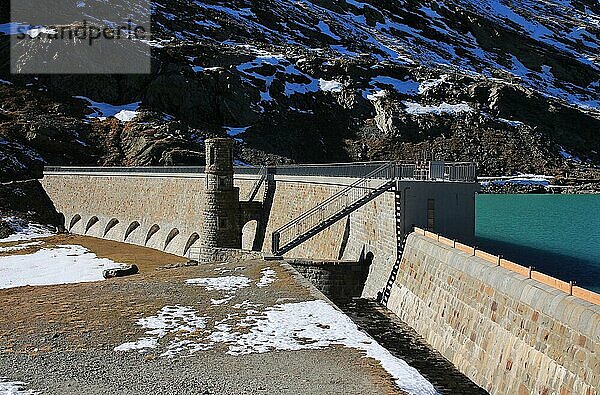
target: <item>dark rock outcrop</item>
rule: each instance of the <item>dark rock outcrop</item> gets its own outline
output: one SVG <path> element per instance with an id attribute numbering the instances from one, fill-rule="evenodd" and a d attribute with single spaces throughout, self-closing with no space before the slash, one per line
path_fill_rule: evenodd
<path id="1" fill-rule="evenodd" d="M 236 139 L 235 158 L 245 163 L 262 164 L 401 159 L 438 159 L 478 162 L 481 175 L 510 175 L 518 173 L 571 174 L 594 180 L 600 172 L 600 107 L 600 61 L 597 55 L 598 35 L 589 20 L 598 20 L 600 11 L 593 1 L 576 0 L 558 5 L 547 2 L 503 2 L 508 14 L 500 15 L 474 0 L 431 3 L 423 0 L 408 2 L 294 2 L 244 0 L 230 3 L 205 1 L 155 1 L 153 34 L 158 43 L 152 49 L 152 73 L 148 75 L 9 75 L 6 61 L 0 65 L 0 114 L 0 182 L 40 177 L 42 165 L 203 165 L 203 138 L 229 135 Z M 133 121 L 98 114 L 91 101 L 118 106 L 140 103 Z M 0 59 L 9 59 L 8 36 L 0 34 Z M 0 20 L 9 16 L 0 8 Z"/>
<path id="2" fill-rule="evenodd" d="M 0 184 L 0 218 L 5 217 L 16 217 L 22 220 L 26 220 L 34 223 L 53 226 L 60 231 L 64 228 L 64 219 L 62 215 L 56 211 L 54 205 L 38 180 L 23 181 Z M 7 225 L 2 227 L 7 230 Z"/>

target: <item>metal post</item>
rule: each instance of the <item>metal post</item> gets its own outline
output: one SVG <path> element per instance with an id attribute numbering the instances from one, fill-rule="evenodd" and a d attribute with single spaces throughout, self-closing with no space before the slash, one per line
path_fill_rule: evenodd
<path id="1" fill-rule="evenodd" d="M 276 255 L 279 250 L 280 236 L 280 234 L 276 232 L 275 231 L 272 235 L 272 253 Z"/>

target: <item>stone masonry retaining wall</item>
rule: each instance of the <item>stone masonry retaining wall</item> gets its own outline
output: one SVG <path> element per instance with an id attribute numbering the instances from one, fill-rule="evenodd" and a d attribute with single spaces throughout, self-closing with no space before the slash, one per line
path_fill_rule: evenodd
<path id="1" fill-rule="evenodd" d="M 369 271 L 369 267 L 362 263 L 349 261 L 319 261 L 297 260 L 286 261 L 306 278 L 321 292 L 329 298 L 333 300 L 343 300 L 350 299 L 354 297 L 360 297 Z"/>
<path id="2" fill-rule="evenodd" d="M 502 267 L 424 236 L 413 233 L 408 238 L 397 277 L 387 307 L 414 329 L 473 381 L 494 394 L 599 394 L 600 387 L 600 307 L 572 296 Z"/>

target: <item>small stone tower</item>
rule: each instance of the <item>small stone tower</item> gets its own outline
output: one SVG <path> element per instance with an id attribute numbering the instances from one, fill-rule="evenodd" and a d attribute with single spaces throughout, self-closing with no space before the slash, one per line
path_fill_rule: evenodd
<path id="1" fill-rule="evenodd" d="M 210 260 L 214 253 L 214 248 L 241 248 L 241 234 L 239 222 L 239 212 L 240 208 L 239 197 L 239 189 L 233 186 L 233 165 L 232 140 L 225 138 L 214 138 L 205 140 L 206 156 L 206 178 L 204 202 L 202 211 L 203 229 L 200 239 L 202 254 L 201 259 Z"/>

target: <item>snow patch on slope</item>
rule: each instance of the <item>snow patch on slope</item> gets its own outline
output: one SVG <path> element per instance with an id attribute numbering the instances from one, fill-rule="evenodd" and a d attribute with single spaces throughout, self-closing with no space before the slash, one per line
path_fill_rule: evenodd
<path id="1" fill-rule="evenodd" d="M 5 238 L 0 239 L 0 243 L 14 242 L 32 240 L 32 239 L 49 237 L 55 234 L 53 230 L 46 226 L 33 223 L 28 223 L 16 217 L 6 217 L 1 219 L 4 222 L 12 229 L 15 233 Z"/>
<path id="2" fill-rule="evenodd" d="M 44 243 L 41 241 L 35 241 L 37 242 L 32 242 L 20 244 L 14 246 L 6 247 L 0 247 L 0 253 L 4 253 L 18 251 L 26 249 L 32 247 L 41 245 Z"/>
<path id="3" fill-rule="evenodd" d="M 97 102 L 83 96 L 74 96 L 74 98 L 87 101 L 89 104 L 88 108 L 89 108 L 95 112 L 87 116 L 88 119 L 95 119 L 104 120 L 110 117 L 114 117 L 123 122 L 127 122 L 131 121 L 139 114 L 138 110 L 140 106 L 141 102 L 137 102 L 123 105 L 112 105 L 107 103 Z"/>
<path id="4" fill-rule="evenodd" d="M 123 265 L 106 258 L 99 258 L 82 246 L 74 245 L 61 245 L 56 248 L 50 249 L 43 249 L 31 254 L 0 257 L 0 289 L 24 286 L 34 286 L 64 284 L 99 281 L 104 279 L 102 274 L 104 270 L 123 267 Z"/>
<path id="5" fill-rule="evenodd" d="M 415 115 L 428 115 L 432 114 L 437 115 L 447 114 L 452 115 L 457 115 L 463 113 L 473 112 L 474 111 L 467 103 L 451 104 L 446 103 L 442 103 L 438 105 L 423 105 L 418 103 L 405 101 L 402 103 L 406 106 L 405 110 L 408 114 Z"/>

